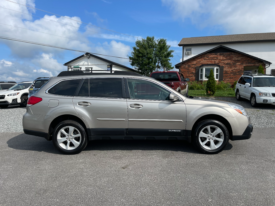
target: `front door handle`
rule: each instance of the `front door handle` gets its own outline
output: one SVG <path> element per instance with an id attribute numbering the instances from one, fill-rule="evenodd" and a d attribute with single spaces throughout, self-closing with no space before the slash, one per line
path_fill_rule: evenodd
<path id="1" fill-rule="evenodd" d="M 139 104 L 130 104 L 130 107 L 135 109 L 139 109 L 143 107 L 143 105 Z"/>
<path id="2" fill-rule="evenodd" d="M 81 106 L 90 106 L 91 104 L 91 103 L 83 101 L 84 102 L 78 102 L 78 105 Z"/>

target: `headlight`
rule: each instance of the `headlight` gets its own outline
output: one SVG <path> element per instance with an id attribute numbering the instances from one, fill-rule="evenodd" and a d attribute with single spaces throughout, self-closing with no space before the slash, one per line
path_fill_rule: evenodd
<path id="1" fill-rule="evenodd" d="M 6 95 L 9 96 L 15 96 L 19 94 L 19 92 L 17 93 L 13 93 Z"/>
<path id="2" fill-rule="evenodd" d="M 259 96 L 267 97 L 270 97 L 270 93 L 261 93 L 260 91 Z"/>
<path id="3" fill-rule="evenodd" d="M 228 105 L 239 113 L 243 115 L 247 116 L 247 114 L 245 110 L 242 106 L 235 104 L 228 104 Z"/>

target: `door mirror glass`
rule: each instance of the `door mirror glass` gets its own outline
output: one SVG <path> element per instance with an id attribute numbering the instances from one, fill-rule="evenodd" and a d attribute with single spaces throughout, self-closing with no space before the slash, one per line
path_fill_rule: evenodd
<path id="1" fill-rule="evenodd" d="M 179 97 L 175 95 L 172 93 L 171 92 L 169 96 L 169 100 L 170 100 L 174 102 L 179 100 Z"/>
<path id="2" fill-rule="evenodd" d="M 191 80 L 189 78 L 185 78 L 185 81 L 189 82 Z"/>
<path id="3" fill-rule="evenodd" d="M 250 83 L 245 83 L 245 86 L 250 87 Z"/>

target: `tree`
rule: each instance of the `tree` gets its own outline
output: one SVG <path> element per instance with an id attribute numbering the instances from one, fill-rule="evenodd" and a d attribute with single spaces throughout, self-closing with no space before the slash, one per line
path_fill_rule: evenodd
<path id="1" fill-rule="evenodd" d="M 169 50 L 170 48 L 170 47 L 167 43 L 165 39 L 159 39 L 157 42 L 156 54 L 157 64 L 157 68 L 160 69 L 162 67 L 164 71 L 167 71 L 173 69 L 173 67 L 170 62 L 170 58 L 173 57 L 172 52 L 173 54 L 173 50 Z"/>
<path id="2" fill-rule="evenodd" d="M 171 65 L 170 61 L 170 57 L 174 57 L 173 56 L 172 54 L 173 50 L 169 50 L 170 46 L 168 46 L 165 39 L 160 39 L 156 41 L 154 37 L 147 37 L 146 39 L 138 40 L 136 42 L 130 57 L 129 57 L 131 61 L 131 65 L 136 67 L 139 72 L 144 75 L 149 76 L 152 72 L 158 68 L 163 68 L 167 70 L 174 68 Z"/>
<path id="3" fill-rule="evenodd" d="M 264 74 L 264 69 L 262 65 L 261 64 L 258 68 L 258 73 L 263 74 Z"/>
<path id="4" fill-rule="evenodd" d="M 215 94 L 216 90 L 216 81 L 214 77 L 214 73 L 212 69 L 210 72 L 210 75 L 207 82 L 206 87 L 206 94 L 209 95 L 213 96 Z"/>

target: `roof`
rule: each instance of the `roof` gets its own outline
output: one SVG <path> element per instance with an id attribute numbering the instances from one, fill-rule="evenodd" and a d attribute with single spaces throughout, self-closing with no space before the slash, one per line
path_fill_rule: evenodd
<path id="1" fill-rule="evenodd" d="M 72 62 L 88 55 L 90 55 L 91 56 L 107 62 L 111 64 L 119 66 L 134 72 L 140 73 L 138 71 L 124 65 L 114 62 L 104 58 L 98 56 L 90 53 L 88 52 L 70 61 L 65 63 L 64 66 L 66 66 Z"/>
<path id="2" fill-rule="evenodd" d="M 249 57 L 252 58 L 262 61 L 266 64 L 267 64 L 271 65 L 272 63 L 266 60 L 253 56 L 248 54 L 231 48 L 221 45 L 218 46 L 206 51 L 194 56 L 183 61 L 175 65 L 176 68 L 180 68 L 178 67 L 180 66 L 184 63 L 197 57 L 207 53 L 214 52 L 216 50 L 222 51 L 221 50 L 222 48 L 223 52 L 225 50 L 232 52 L 238 53 Z"/>
<path id="3" fill-rule="evenodd" d="M 114 71 L 114 73 L 86 73 L 83 71 L 65 71 L 61 72 L 58 76 L 58 77 L 67 76 L 83 76 L 87 75 L 96 76 L 105 75 L 103 76 L 107 75 L 112 76 L 116 75 L 129 76 L 127 75 L 132 76 L 142 76 L 141 74 L 133 72 L 121 71 Z"/>
<path id="4" fill-rule="evenodd" d="M 275 32 L 271 32 L 273 33 L 260 33 L 240 34 L 228 35 L 214 36 L 194 37 L 186 38 L 182 38 L 182 39 L 179 44 L 179 46 L 192 45 L 196 45 L 215 44 L 234 43 L 247 42 L 256 42 L 271 41 L 275 41 Z"/>

